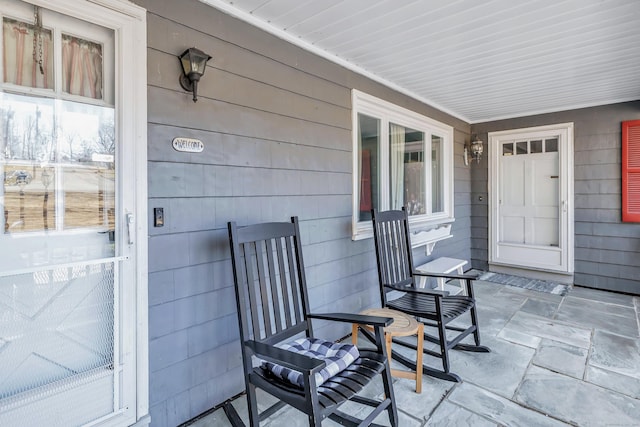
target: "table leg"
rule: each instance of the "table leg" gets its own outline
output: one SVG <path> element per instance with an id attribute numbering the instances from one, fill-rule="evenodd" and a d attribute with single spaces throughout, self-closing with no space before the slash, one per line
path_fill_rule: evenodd
<path id="1" fill-rule="evenodd" d="M 417 345 L 416 368 L 416 392 L 421 394 L 422 384 L 422 376 L 423 354 L 424 332 L 424 325 L 420 322 L 418 323 L 417 340 Z"/>
<path id="2" fill-rule="evenodd" d="M 418 281 L 418 287 L 421 288 L 425 288 L 427 280 L 427 278 L 423 276 L 419 276 Z"/>
<path id="3" fill-rule="evenodd" d="M 459 279 L 458 282 L 460 286 L 460 291 L 459 295 L 466 295 L 465 284 L 464 286 L 464 281 Z M 459 268 L 458 266 L 457 273 L 461 275 L 463 275 L 464 274 L 463 267 L 464 266 L 460 266 Z"/>
<path id="4" fill-rule="evenodd" d="M 390 334 L 385 333 L 385 339 L 386 345 L 387 355 L 389 366 L 391 365 L 392 357 L 392 335 Z"/>
<path id="5" fill-rule="evenodd" d="M 355 323 L 353 324 L 352 325 L 352 343 L 353 345 L 357 345 L 358 339 L 358 335 L 359 325 Z"/>

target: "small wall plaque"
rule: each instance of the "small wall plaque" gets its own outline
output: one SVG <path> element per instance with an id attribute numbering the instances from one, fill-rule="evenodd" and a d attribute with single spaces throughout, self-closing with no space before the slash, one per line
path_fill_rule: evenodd
<path id="1" fill-rule="evenodd" d="M 172 142 L 173 148 L 177 151 L 183 152 L 198 153 L 202 152 L 204 148 L 204 145 L 202 141 L 197 139 L 180 137 L 175 137 Z"/>

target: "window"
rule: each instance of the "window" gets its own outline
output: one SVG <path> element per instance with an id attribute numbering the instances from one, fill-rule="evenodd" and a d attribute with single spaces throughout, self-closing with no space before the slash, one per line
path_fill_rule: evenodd
<path id="1" fill-rule="evenodd" d="M 453 128 L 409 110 L 354 90 L 352 95 L 353 99 L 354 140 L 353 144 L 354 160 L 354 186 L 353 239 L 369 238 L 372 234 L 370 221 L 372 208 L 382 210 L 407 208 L 412 226 L 427 226 L 453 221 Z"/>
<path id="2" fill-rule="evenodd" d="M 526 141 L 520 141 L 515 143 L 515 155 L 538 154 L 543 153 L 558 152 L 558 144 L 559 136 L 555 136 L 544 139 L 537 139 Z M 502 156 L 509 156 L 514 155 L 514 142 L 510 141 L 502 143 Z"/>
<path id="3" fill-rule="evenodd" d="M 84 230 L 90 232 L 115 228 L 115 123 L 114 62 L 115 36 L 112 30 L 42 8 L 15 1 L 11 10 L 3 11 L 0 17 L 2 23 L 1 44 L 4 51 L 0 76 L 0 175 L 4 178 L 0 185 L 0 203 L 3 207 L 3 215 L 0 219 L 1 233 L 15 235 L 36 232 Z M 34 17 L 34 9 L 42 19 L 37 26 Z"/>

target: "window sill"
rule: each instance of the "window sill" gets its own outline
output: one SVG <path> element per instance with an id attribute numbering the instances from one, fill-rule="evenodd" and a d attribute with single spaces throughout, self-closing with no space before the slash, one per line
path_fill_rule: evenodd
<path id="1" fill-rule="evenodd" d="M 426 252 L 429 256 L 437 242 L 452 237 L 451 232 L 452 224 L 456 219 L 447 217 L 436 220 L 425 221 L 424 219 L 418 220 L 413 220 L 409 219 L 409 225 L 411 230 L 411 241 L 413 249 L 426 245 Z M 354 234 L 351 236 L 353 241 L 363 240 L 373 237 L 373 228 L 370 222 L 359 223 L 354 226 Z"/>

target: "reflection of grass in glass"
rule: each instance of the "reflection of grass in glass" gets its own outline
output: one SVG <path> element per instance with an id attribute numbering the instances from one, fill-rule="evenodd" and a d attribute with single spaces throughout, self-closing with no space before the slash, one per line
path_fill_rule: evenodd
<path id="1" fill-rule="evenodd" d="M 44 202 L 44 191 L 29 191 L 26 187 L 22 196 L 20 193 L 20 189 L 17 187 L 5 187 L 5 232 L 16 233 L 26 231 L 37 231 L 46 229 L 55 230 L 55 194 L 50 191 L 48 196 L 48 200 L 46 204 Z M 47 209 L 46 222 L 46 228 L 44 210 Z"/>
<path id="2" fill-rule="evenodd" d="M 99 194 L 82 192 L 65 192 L 65 208 L 64 225 L 65 229 L 88 227 L 97 227 L 101 226 L 105 223 L 104 218 L 106 211 L 102 198 L 99 199 Z M 109 228 L 113 227 L 114 222 L 112 216 L 113 215 L 109 215 Z"/>
<path id="3" fill-rule="evenodd" d="M 4 188 L 5 208 L 5 232 L 16 233 L 27 231 L 37 231 L 46 229 L 55 230 L 55 193 L 51 184 L 47 188 L 43 183 L 42 168 L 28 165 L 6 165 L 4 169 L 6 178 Z M 24 180 L 21 185 L 13 178 L 18 173 L 26 172 L 29 176 L 28 183 Z M 54 178 L 52 170 L 47 169 L 50 178 L 43 181 L 50 181 Z M 47 196 L 45 201 L 45 191 Z"/>
<path id="4" fill-rule="evenodd" d="M 87 168 L 65 168 L 64 176 L 65 204 L 64 225 L 65 229 L 88 227 L 98 227 L 108 222 L 110 228 L 114 226 L 112 216 L 114 204 L 113 186 L 114 182 L 114 170 Z"/>
<path id="5" fill-rule="evenodd" d="M 76 229 L 86 227 L 114 228 L 114 170 L 101 168 L 64 167 L 64 229 Z M 47 188 L 43 183 L 42 176 L 42 169 L 38 167 L 28 167 L 28 171 L 33 177 L 29 184 L 20 186 L 7 182 L 4 187 L 5 232 L 14 233 L 33 231 L 56 230 L 56 201 L 55 180 L 53 168 L 49 168 L 50 182 Z M 8 166 L 4 169 L 9 174 L 18 167 Z M 48 189 L 46 200 L 44 194 Z"/>

